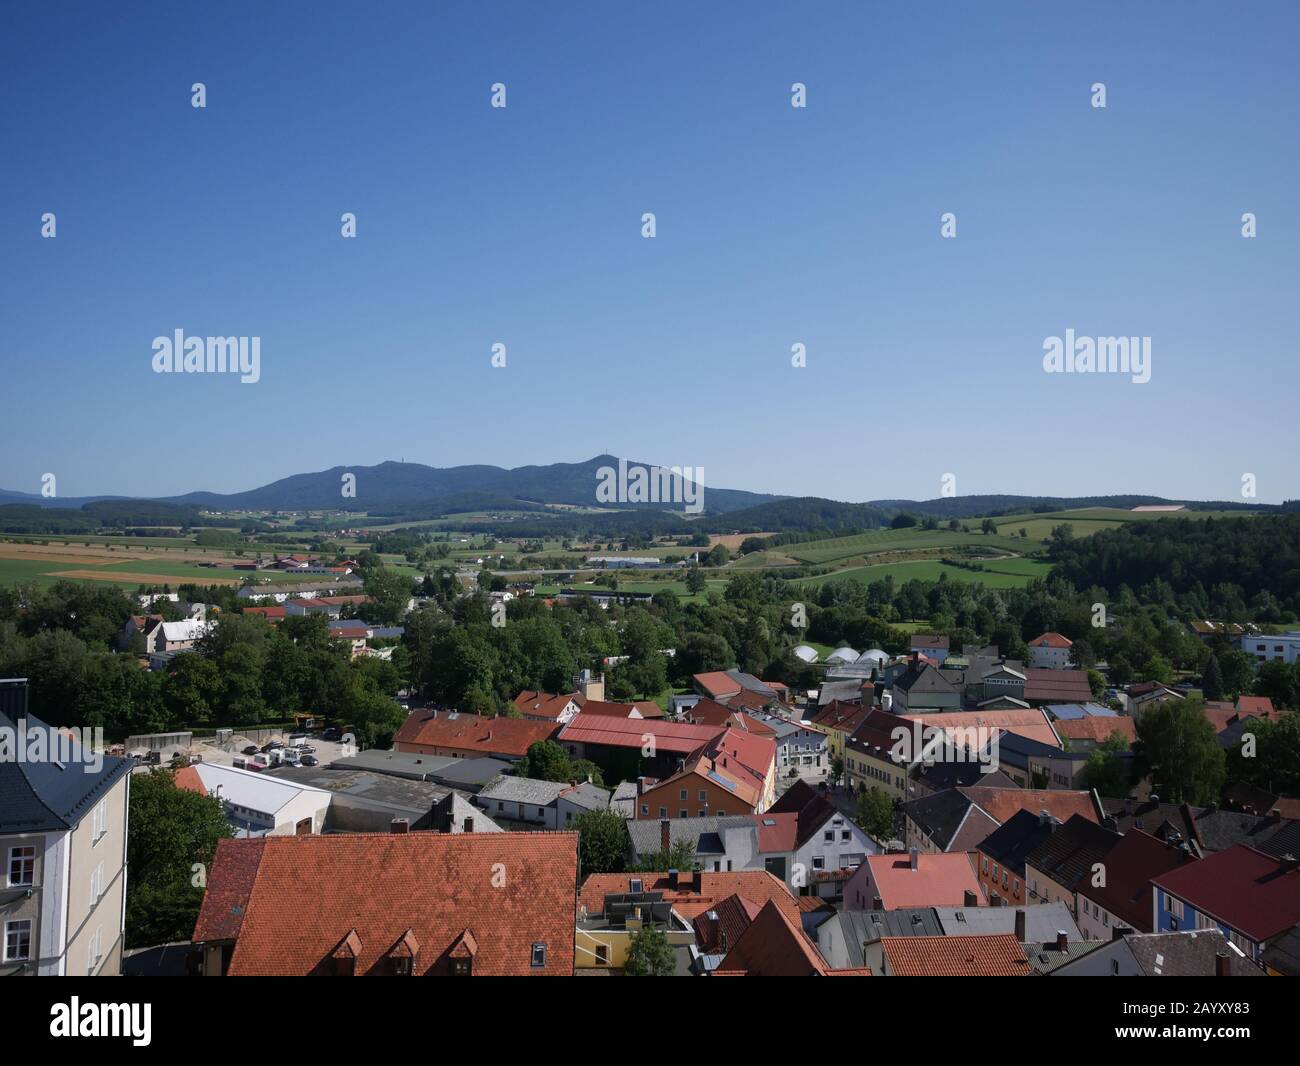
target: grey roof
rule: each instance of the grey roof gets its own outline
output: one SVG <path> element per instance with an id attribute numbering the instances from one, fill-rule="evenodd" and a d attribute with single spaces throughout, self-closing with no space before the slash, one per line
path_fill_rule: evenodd
<path id="1" fill-rule="evenodd" d="M 1110 944 L 1112 941 L 1087 941 L 1075 939 L 1069 939 L 1063 951 L 1058 948 L 1055 938 L 1045 942 L 1027 942 L 1022 945 L 1031 966 L 1039 975 L 1046 975 L 1061 967 Z"/>
<path id="2" fill-rule="evenodd" d="M 69 740 L 75 759 L 61 765 L 53 761 L 19 761 L 11 755 L 0 761 L 0 833 L 17 833 L 62 831 L 74 828 L 118 780 L 129 773 L 132 764 L 129 760 L 82 751 L 81 745 Z M 25 712 L 26 696 L 24 683 L 21 697 L 9 697 L 17 710 L 13 718 L 0 709 L 0 727 L 17 732 L 17 721 L 22 720 L 24 729 L 50 730 L 44 722 Z M 103 760 L 98 770 L 91 770 L 95 759 Z M 12 693 L 18 686 L 5 685 Z"/>
<path id="3" fill-rule="evenodd" d="M 942 791 L 901 804 L 899 810 L 913 821 L 921 830 L 941 851 L 945 851 L 960 827 L 973 802 L 955 788 Z"/>
<path id="4" fill-rule="evenodd" d="M 1064 931 L 1072 942 L 1082 940 L 1082 935 L 1065 903 L 1058 902 L 1020 907 L 1006 906 L 965 908 L 942 907 L 934 909 L 945 935 L 987 935 L 1014 932 L 1016 911 L 1024 911 L 1026 918 L 1026 937 L 1028 941 L 1054 941 L 1058 932 Z"/>
<path id="5" fill-rule="evenodd" d="M 611 797 L 609 806 L 629 819 L 635 817 L 636 801 L 638 793 L 638 788 L 635 781 L 622 781 L 615 789 Z"/>
<path id="6" fill-rule="evenodd" d="M 1216 975 L 1216 955 L 1222 951 L 1230 957 L 1230 976 L 1264 976 L 1263 970 L 1248 959 L 1226 939 L 1218 928 L 1170 933 L 1130 934 L 1124 938 L 1139 965 L 1148 976 L 1193 976 L 1206 977 Z"/>
<path id="7" fill-rule="evenodd" d="M 394 750 L 368 749 L 351 756 L 338 758 L 327 765 L 332 769 L 367 770 L 420 780 L 432 780 L 435 772 L 453 763 L 461 761 L 450 757 L 400 752 Z"/>
<path id="8" fill-rule="evenodd" d="M 510 761 L 489 757 L 453 759 L 451 763 L 437 770 L 432 776 L 432 780 L 449 787 L 475 791 L 513 765 Z"/>
<path id="9" fill-rule="evenodd" d="M 1300 823 L 1290 819 L 1272 819 L 1268 816 L 1220 809 L 1204 809 L 1195 815 L 1196 834 L 1206 852 L 1222 851 L 1239 843 L 1248 845 L 1261 851 L 1279 856 L 1288 852 L 1299 854 L 1295 849 L 1300 843 Z"/>
<path id="10" fill-rule="evenodd" d="M 1297 926 L 1269 944 L 1262 955 L 1265 965 L 1288 976 L 1300 976 L 1300 926 Z"/>
<path id="11" fill-rule="evenodd" d="M 824 681 L 820 686 L 818 692 L 818 706 L 823 706 L 837 700 L 844 702 L 861 701 L 862 695 L 861 681 L 856 680 L 845 680 L 841 681 Z"/>
<path id="12" fill-rule="evenodd" d="M 608 808 L 610 804 L 611 794 L 610 790 L 599 787 L 590 782 L 580 782 L 577 786 L 567 791 L 564 795 L 566 801 L 589 810 L 604 809 Z"/>
<path id="13" fill-rule="evenodd" d="M 838 923 L 848 956 L 848 967 L 860 967 L 865 965 L 864 944 L 876 942 L 883 937 L 922 936 L 944 935 L 944 931 L 934 908 L 905 908 L 892 910 L 848 910 L 839 912 L 827 921 Z"/>
<path id="14" fill-rule="evenodd" d="M 369 807 L 391 811 L 396 816 L 423 818 L 431 809 L 435 802 L 443 798 L 448 790 L 432 782 L 420 781 L 367 771 L 326 767 L 281 767 L 264 772 L 272 776 L 325 789 Z"/>
<path id="15" fill-rule="evenodd" d="M 755 833 L 754 851 L 757 851 L 757 827 L 752 819 L 742 816 L 729 815 L 700 818 L 669 819 L 670 846 L 686 839 L 694 843 L 697 855 L 708 854 L 722 854 L 721 832 L 726 829 L 745 828 Z M 630 822 L 628 826 L 634 855 L 638 858 L 658 853 L 661 849 L 661 825 L 658 819 L 643 819 Z"/>
<path id="16" fill-rule="evenodd" d="M 499 800 L 529 804 L 539 806 L 546 806 L 555 801 L 561 793 L 569 788 L 568 782 L 557 782 L 500 775 L 482 789 L 478 795 L 480 800 Z"/>

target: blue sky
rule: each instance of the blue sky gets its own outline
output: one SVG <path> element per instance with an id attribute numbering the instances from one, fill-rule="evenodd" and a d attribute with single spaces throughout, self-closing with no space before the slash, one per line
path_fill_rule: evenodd
<path id="1" fill-rule="evenodd" d="M 937 497 L 943 473 L 956 474 L 958 491 L 1066 495 L 1140 491 L 1187 498 L 1238 498 L 1242 473 L 1255 473 L 1261 501 L 1299 496 L 1296 337 L 1300 336 L 1296 4 L 1034 3 L 607 4 L 9 4 L 0 52 L 0 355 L 6 400 L 0 443 L 0 487 L 37 493 L 43 472 L 56 473 L 60 495 L 240 491 L 301 471 L 403 458 L 434 465 L 572 462 L 606 451 L 649 462 L 703 466 L 707 485 L 850 499 Z M 262 381 L 152 373 L 152 339 L 180 327 L 188 334 L 261 336 Z M 1152 380 L 1043 373 L 1043 340 L 1065 333 L 1152 337 Z M 940 239 L 940 214 L 957 214 L 958 238 Z M 342 212 L 357 213 L 359 237 L 340 237 Z M 490 85 L 507 84 L 508 108 L 489 107 Z M 789 106 L 794 81 L 808 85 L 808 108 Z M 1240 216 L 1256 213 L 1260 236 L 1242 239 Z M 41 239 L 40 216 L 57 214 L 58 237 Z M 1090 107 L 1092 83 L 1107 84 L 1107 108 Z M 207 109 L 190 107 L 193 82 L 207 85 Z M 657 214 L 657 237 L 639 236 L 645 211 Z M 507 344 L 507 367 L 489 365 L 493 343 Z M 790 367 L 793 343 L 807 345 L 808 366 Z"/>

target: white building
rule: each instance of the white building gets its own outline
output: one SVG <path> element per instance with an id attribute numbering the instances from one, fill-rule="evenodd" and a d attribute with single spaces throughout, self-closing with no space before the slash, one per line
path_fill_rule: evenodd
<path id="1" fill-rule="evenodd" d="M 1071 640 L 1056 632 L 1046 632 L 1028 642 L 1030 667 L 1040 669 L 1054 669 L 1061 670 L 1074 668 L 1070 658 Z"/>
<path id="2" fill-rule="evenodd" d="M 333 794 L 327 790 L 256 772 L 209 763 L 200 763 L 177 771 L 177 785 L 216 797 L 222 802 L 229 820 L 241 835 L 307 835 L 321 832 Z"/>
<path id="3" fill-rule="evenodd" d="M 1260 662 L 1281 661 L 1290 664 L 1295 662 L 1300 655 L 1300 631 L 1292 631 L 1281 635 L 1269 636 L 1254 634 L 1242 637 L 1241 649 L 1256 657 Z"/>

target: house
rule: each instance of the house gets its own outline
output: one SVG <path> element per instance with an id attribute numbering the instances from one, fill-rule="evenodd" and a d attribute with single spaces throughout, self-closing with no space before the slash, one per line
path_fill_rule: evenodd
<path id="1" fill-rule="evenodd" d="M 913 849 L 905 854 L 889 854 L 869 856 L 851 877 L 845 887 L 844 900 L 846 909 L 862 910 L 866 909 L 885 910 L 923 906 L 979 906 L 982 902 L 971 859 L 965 854 L 922 854 Z"/>
<path id="2" fill-rule="evenodd" d="M 910 654 L 922 654 L 928 657 L 937 665 L 942 665 L 949 655 L 949 640 L 947 636 L 923 634 L 912 634 L 909 649 Z"/>
<path id="3" fill-rule="evenodd" d="M 955 788 L 916 798 L 901 805 L 899 809 L 904 821 L 904 841 L 907 847 L 923 854 L 971 853 L 981 841 L 998 828 L 999 822 L 966 796 L 962 790 Z"/>
<path id="4" fill-rule="evenodd" d="M 704 672 L 694 675 L 692 680 L 695 691 L 704 697 L 724 703 L 744 690 L 754 693 L 766 703 L 775 704 L 781 703 L 783 685 L 778 688 L 760 680 L 752 675 L 738 670 Z"/>
<path id="5" fill-rule="evenodd" d="M 1185 843 L 1180 846 L 1165 842 L 1141 830 L 1134 829 L 1119 838 L 1102 860 L 1105 877 L 1099 885 L 1087 878 L 1077 887 L 1079 927 L 1087 939 L 1110 939 L 1118 927 L 1142 933 L 1154 932 L 1152 879 L 1198 860 Z"/>
<path id="6" fill-rule="evenodd" d="M 742 719 L 756 722 L 758 726 L 766 728 L 772 735 L 776 748 L 776 764 L 779 777 L 786 778 L 804 776 L 822 779 L 830 772 L 830 746 L 827 734 L 814 726 L 790 721 L 779 716 L 772 716 L 766 720 L 753 718 L 749 715 L 743 715 Z"/>
<path id="7" fill-rule="evenodd" d="M 410 833 L 272 837 L 219 841 L 208 877 L 208 884 L 192 939 L 205 975 L 329 975 L 570 976 L 574 967 L 574 901 L 577 891 L 577 835 L 573 833 L 526 833 L 444 834 Z"/>
<path id="8" fill-rule="evenodd" d="M 877 786 L 893 800 L 906 800 L 909 767 L 916 758 L 904 742 L 911 733 L 910 723 L 883 710 L 873 710 L 862 716 L 854 732 L 845 740 L 844 785 L 854 792 L 863 792 Z"/>
<path id="9" fill-rule="evenodd" d="M 1056 668 L 1046 669 L 1029 667 L 1026 671 L 1022 698 L 1033 706 L 1048 705 L 1058 703 L 1075 704 L 1089 702 L 1093 697 L 1087 671 L 1078 669 Z"/>
<path id="10" fill-rule="evenodd" d="M 194 619 L 187 619 L 182 621 L 172 622 L 159 622 L 154 635 L 154 646 L 151 650 L 158 654 L 173 653 L 192 649 L 208 630 L 208 623 Z"/>
<path id="11" fill-rule="evenodd" d="M 394 735 L 394 751 L 468 758 L 491 756 L 514 762 L 522 758 L 532 744 L 551 739 L 556 728 L 553 722 L 499 717 L 488 718 L 480 715 L 430 709 L 413 711 Z"/>
<path id="12" fill-rule="evenodd" d="M 704 870 L 716 873 L 765 868 L 764 860 L 759 850 L 758 821 L 752 816 L 735 814 L 726 816 L 695 817 L 682 819 L 661 819 L 657 824 L 651 819 L 632 820 L 628 824 L 632 864 L 642 864 L 659 856 L 667 856 L 673 848 L 687 842 L 692 848 L 692 864 Z"/>
<path id="13" fill-rule="evenodd" d="M 1227 623 L 1205 619 L 1194 619 L 1187 624 L 1191 632 L 1205 643 L 1224 641 L 1240 649 L 1244 637 L 1258 634 L 1258 626 L 1249 623 L 1244 626 L 1236 623 Z"/>
<path id="14" fill-rule="evenodd" d="M 884 937 L 920 937 L 1014 934 L 1018 942 L 1054 938 L 1060 930 L 1077 939 L 1078 930 L 1064 905 L 1056 904 L 1015 908 L 1003 907 L 918 908 L 889 911 L 841 911 L 817 927 L 816 934 L 819 949 L 830 964 L 837 967 L 864 966 L 878 974 L 882 970 L 881 942 Z"/>
<path id="15" fill-rule="evenodd" d="M 766 809 L 763 782 L 724 752 L 714 756 L 702 751 L 683 763 L 682 770 L 664 780 L 645 785 L 638 799 L 636 818 L 661 820 L 665 818 L 707 817 L 711 814 L 757 813 Z"/>
<path id="16" fill-rule="evenodd" d="M 895 679 L 889 691 L 892 699 L 892 710 L 896 714 L 959 711 L 964 703 L 961 689 L 936 667 L 919 660 L 915 651 L 905 671 Z"/>
<path id="17" fill-rule="evenodd" d="M 587 699 L 579 695 L 576 699 L 581 713 L 592 715 L 601 715 L 629 719 L 638 719 L 665 718 L 662 709 L 653 701 L 639 701 L 629 703 Z"/>
<path id="18" fill-rule="evenodd" d="M 689 974 L 698 935 L 692 921 L 684 916 L 659 892 L 641 890 L 630 892 L 625 889 L 607 893 L 595 907 L 580 906 L 575 927 L 575 970 L 580 973 L 620 973 L 625 966 L 634 940 L 644 928 L 661 929 L 677 960 L 676 975 Z M 717 906 L 723 906 L 729 901 L 725 900 Z"/>
<path id="19" fill-rule="evenodd" d="M 992 903 L 1004 902 L 1013 906 L 1022 906 L 1026 903 L 1025 870 L 1026 857 L 1048 838 L 1062 823 L 1045 810 L 1036 814 L 1026 810 L 1020 810 L 977 844 L 977 874 L 984 896 Z"/>
<path id="20" fill-rule="evenodd" d="M 782 877 L 796 891 L 806 889 L 810 894 L 826 898 L 838 897 L 846 881 L 868 855 L 877 854 L 880 846 L 851 820 L 845 816 L 820 792 L 801 781 L 795 783 L 770 809 L 755 818 L 759 826 L 759 848 L 767 870 Z"/>
<path id="21" fill-rule="evenodd" d="M 159 632 L 158 627 L 163 621 L 163 616 L 159 614 L 133 615 L 127 618 L 117 636 L 117 646 L 121 649 L 128 649 L 137 634 L 142 638 L 143 644 L 142 650 L 146 653 L 156 652 L 156 637 Z"/>
<path id="22" fill-rule="evenodd" d="M 880 941 L 883 960 L 880 976 L 932 976 L 977 977 L 1029 976 L 1033 973 L 1023 948 L 1012 933 L 990 935 L 926 937 L 885 937 Z"/>
<path id="23" fill-rule="evenodd" d="M 1065 750 L 1058 745 L 1046 744 L 1010 732 L 999 735 L 997 749 L 997 766 L 1020 788 L 1045 788 L 1079 790 L 1083 785 L 1089 754 L 1084 750 Z"/>
<path id="24" fill-rule="evenodd" d="M 561 725 L 566 723 L 579 713 L 580 708 L 576 692 L 565 694 L 552 694 L 529 690 L 523 690 L 514 698 L 514 704 L 524 718 L 543 721 L 549 721 Z"/>
<path id="25" fill-rule="evenodd" d="M 665 775 L 681 769 L 681 761 L 692 756 L 721 734 L 719 728 L 651 719 L 633 719 L 597 714 L 580 713 L 560 728 L 555 738 L 565 749 L 572 760 L 589 759 L 601 767 L 607 780 L 633 779 L 645 774 Z"/>
<path id="26" fill-rule="evenodd" d="M 1128 685 L 1124 691 L 1122 701 L 1128 714 L 1137 720 L 1148 707 L 1172 700 L 1182 699 L 1184 694 L 1152 680 Z"/>
<path id="27" fill-rule="evenodd" d="M 1063 741 L 1068 742 L 1070 751 L 1088 753 L 1113 739 L 1117 733 L 1130 747 L 1136 740 L 1136 724 L 1133 718 L 1126 716 L 1087 716 L 1073 719 L 1057 720 L 1054 724 L 1054 728 Z"/>
<path id="28" fill-rule="evenodd" d="M 611 792 L 587 782 L 576 783 L 556 782 L 509 776 L 502 776 L 485 786 L 472 800 L 495 818 L 540 825 L 550 830 L 562 829 L 568 826 L 577 815 L 587 810 L 608 809 Z"/>
<path id="29" fill-rule="evenodd" d="M 118 975 L 123 952 L 130 761 L 92 753 L 69 734 L 57 731 L 27 712 L 27 681 L 0 680 L 0 727 L 9 736 L 41 737 L 45 749 L 66 756 L 60 761 L 26 756 L 26 745 L 0 759 L 0 857 L 5 863 L 0 901 L 0 975 Z"/>
<path id="30" fill-rule="evenodd" d="M 1127 976 L 1156 977 L 1265 976 L 1265 971 L 1246 957 L 1217 928 L 1169 933 L 1128 933 L 1110 940 L 1069 943 L 1063 952 L 1057 950 L 1055 944 L 1026 944 L 1026 952 L 1040 973 L 1053 976 Z"/>
<path id="31" fill-rule="evenodd" d="M 1104 858 L 1120 837 L 1117 833 L 1080 814 L 1073 814 L 1025 856 L 1025 882 L 1028 887 L 1027 901 L 1064 902 L 1077 920 L 1079 914 L 1077 892 L 1080 887 L 1094 882 L 1104 871 Z"/>
<path id="32" fill-rule="evenodd" d="M 1061 747 L 1059 737 L 1046 711 L 1042 708 L 990 709 L 939 714 L 903 714 L 909 723 L 916 722 L 917 728 L 923 732 L 929 727 L 943 730 L 954 745 L 974 751 L 983 751 L 993 738 L 1003 732 L 1010 732 L 1044 744 Z"/>
<path id="33" fill-rule="evenodd" d="M 844 759 L 847 740 L 870 713 L 870 708 L 863 706 L 861 702 L 847 702 L 836 699 L 821 707 L 808 719 L 808 723 L 826 732 L 828 753 L 831 760 Z"/>
<path id="34" fill-rule="evenodd" d="M 175 775 L 175 786 L 219 799 L 228 819 L 239 835 L 248 836 L 320 833 L 324 828 L 332 794 L 327 790 L 270 776 L 263 772 L 252 772 L 211 762 L 202 762 L 181 768 Z"/>
<path id="35" fill-rule="evenodd" d="M 720 976 L 870 976 L 866 969 L 836 970 L 831 968 L 799 924 L 773 902 L 764 905 L 722 960 L 715 972 Z"/>
<path id="36" fill-rule="evenodd" d="M 1294 854 L 1277 858 L 1240 843 L 1234 847 L 1154 877 L 1154 926 L 1159 932 L 1218 927 L 1248 958 L 1258 962 L 1271 942 L 1287 934 L 1300 920 L 1300 872 Z"/>
<path id="37" fill-rule="evenodd" d="M 1269 636 L 1254 634 L 1242 637 L 1240 644 L 1241 650 L 1253 656 L 1260 662 L 1278 661 L 1290 664 L 1295 663 L 1300 656 L 1300 631 L 1290 631 L 1284 634 Z"/>
<path id="38" fill-rule="evenodd" d="M 1028 642 L 1030 666 L 1037 669 L 1065 670 L 1071 668 L 1071 649 L 1074 643 L 1059 633 L 1048 631 Z"/>

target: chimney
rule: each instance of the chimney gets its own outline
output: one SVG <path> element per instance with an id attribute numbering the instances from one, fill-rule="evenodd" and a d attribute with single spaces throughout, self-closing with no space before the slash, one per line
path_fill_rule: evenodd
<path id="1" fill-rule="evenodd" d="M 964 907 L 978 907 L 978 896 L 973 890 L 965 890 L 964 895 Z"/>
<path id="2" fill-rule="evenodd" d="M 1026 911 L 1022 908 L 1017 908 L 1015 912 L 1014 927 L 1016 940 L 1022 944 L 1026 941 L 1027 924 Z"/>
<path id="3" fill-rule="evenodd" d="M 1068 933 L 1063 930 L 1058 930 L 1056 936 L 1056 951 L 1065 952 L 1068 947 Z"/>
<path id="4" fill-rule="evenodd" d="M 1270 823 L 1275 823 L 1281 820 L 1281 812 L 1280 808 L 1275 807 L 1270 809 L 1267 816 Z"/>
<path id="5" fill-rule="evenodd" d="M 910 869 L 914 871 L 918 870 L 919 864 L 919 854 L 917 848 L 914 847 L 909 849 L 909 863 Z"/>
<path id="6" fill-rule="evenodd" d="M 698 894 L 703 894 L 702 881 L 702 870 L 697 866 L 693 869 L 692 876 L 692 889 Z"/>
<path id="7" fill-rule="evenodd" d="M 662 818 L 660 821 L 661 837 L 660 835 L 661 849 L 665 854 L 669 853 L 671 848 L 670 821 L 666 818 Z"/>
<path id="8" fill-rule="evenodd" d="M 471 835 L 474 831 L 474 819 L 472 816 L 468 816 L 464 819 L 463 826 L 463 831 Z"/>
<path id="9" fill-rule="evenodd" d="M 674 868 L 668 870 L 668 875 L 670 887 L 677 890 L 680 886 L 680 871 Z"/>
<path id="10" fill-rule="evenodd" d="M 1215 960 L 1215 976 L 1223 977 L 1231 975 L 1231 962 L 1230 955 L 1226 952 L 1217 952 Z"/>
<path id="11" fill-rule="evenodd" d="M 390 823 L 390 834 L 398 835 L 409 833 L 410 824 L 408 818 L 394 818 Z"/>

